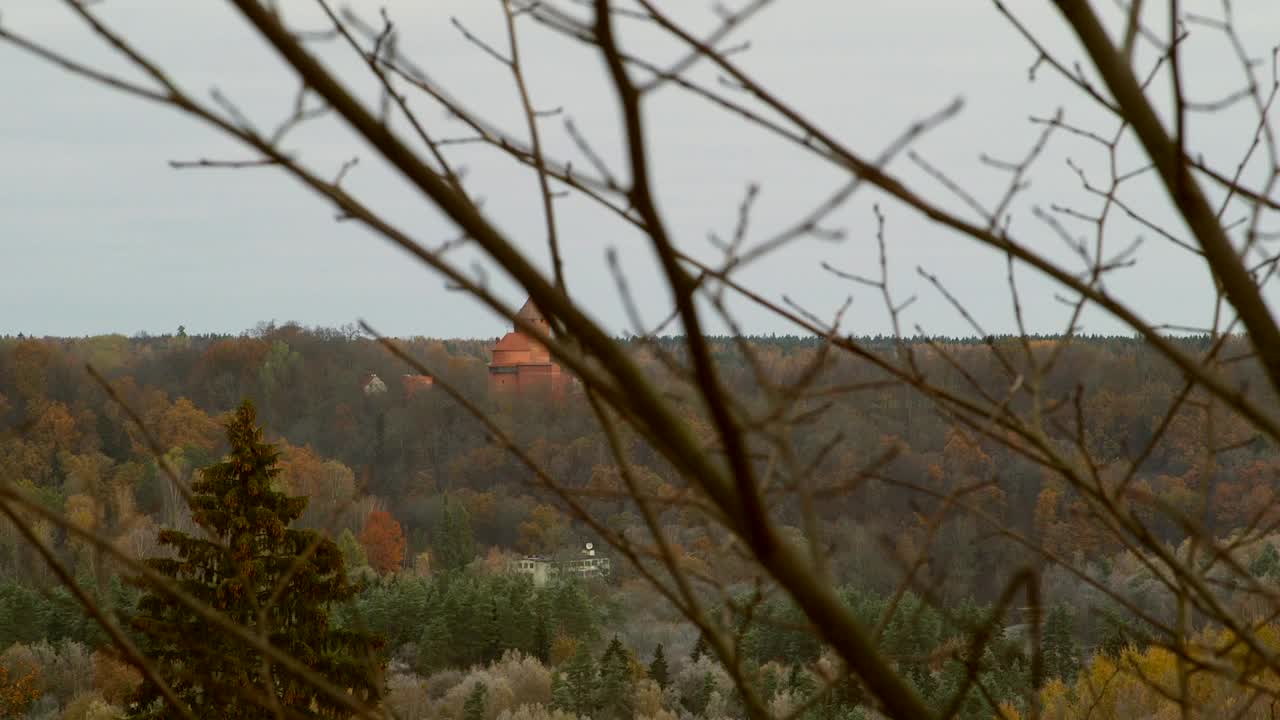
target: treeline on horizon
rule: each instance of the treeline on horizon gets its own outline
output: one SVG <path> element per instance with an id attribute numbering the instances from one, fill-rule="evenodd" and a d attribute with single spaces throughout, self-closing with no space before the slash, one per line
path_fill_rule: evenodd
<path id="1" fill-rule="evenodd" d="M 292 321 L 281 323 L 273 321 L 258 324 L 255 328 L 236 333 L 226 332 L 189 333 L 183 325 L 174 333 L 155 333 L 144 331 L 87 335 L 42 335 L 23 332 L 0 334 L 0 341 L 33 339 L 55 341 L 79 341 L 97 338 L 125 338 L 134 342 L 161 341 L 175 337 L 187 337 L 193 340 L 206 342 L 240 337 L 263 336 L 287 329 L 323 336 L 336 336 L 348 339 L 367 337 L 367 333 L 357 325 L 349 324 L 337 327 L 321 326 L 306 326 Z M 961 345 L 1016 341 L 1060 341 L 1069 337 L 1062 333 L 1048 333 L 969 335 L 922 334 L 901 336 L 878 334 L 857 334 L 843 333 L 840 337 L 871 347 L 903 344 L 910 345 L 927 344 L 931 342 Z M 735 337 L 758 343 L 774 343 L 785 346 L 818 346 L 827 341 L 822 336 L 807 334 L 802 335 L 771 332 L 737 336 L 709 334 L 705 336 L 711 342 L 732 341 Z M 500 336 L 447 337 L 409 335 L 388 337 L 405 341 L 435 341 L 469 347 L 472 342 L 493 344 Z M 1089 342 L 1129 342 L 1145 345 L 1148 340 L 1137 334 L 1073 333 L 1071 339 Z M 1214 340 L 1208 333 L 1180 332 L 1161 334 L 1164 338 L 1187 347 L 1205 348 Z M 673 346 L 683 342 L 683 334 L 665 334 L 647 337 L 642 340 L 664 346 Z M 632 333 L 623 333 L 617 337 L 624 342 L 639 342 L 642 338 Z"/>
<path id="2" fill-rule="evenodd" d="M 509 561 L 525 554 L 567 557 L 600 538 L 569 514 L 493 436 L 440 388 L 413 391 L 398 379 L 414 371 L 354 328 L 325 329 L 265 325 L 241 335 L 0 339 L 0 476 L 138 557 L 154 556 L 158 528 L 192 529 L 189 511 L 160 468 L 163 461 L 185 481 L 226 453 L 222 422 L 244 398 L 253 401 L 269 440 L 280 448 L 281 489 L 310 499 L 299 526 L 323 529 L 337 539 L 351 571 L 372 583 L 352 610 L 390 638 L 407 696 L 419 691 L 415 673 L 454 673 L 472 663 L 542 674 L 548 687 L 574 663 L 601 657 L 614 634 L 636 661 L 650 662 L 657 642 L 666 643 L 681 690 L 657 705 L 689 709 L 733 701 L 726 681 L 692 650 L 696 637 L 619 558 L 609 579 L 590 590 L 601 613 L 586 613 L 580 590 L 541 593 L 533 621 L 499 624 L 471 656 L 442 632 L 483 622 L 449 615 L 523 589 L 504 580 Z M 1036 558 L 996 529 L 1030 537 L 1153 617 L 1171 622 L 1179 610 L 1134 556 L 1096 525 L 1078 492 L 1004 445 L 937 411 L 933 401 L 863 359 L 827 349 L 813 337 L 709 338 L 723 383 L 748 412 L 765 408 L 769 396 L 793 392 L 796 421 L 788 431 L 797 456 L 813 461 L 820 538 L 831 547 L 831 572 L 849 598 L 874 609 L 896 590 L 904 558 L 932 547 L 918 580 L 942 602 L 971 609 L 990 607 L 1006 576 Z M 1059 409 L 1047 411 L 1055 443 L 1084 443 L 1106 479 L 1127 473 L 1129 458 L 1144 456 L 1133 482 L 1164 504 L 1207 519 L 1216 535 L 1280 521 L 1274 502 L 1280 452 L 1222 413 L 1210 438 L 1204 431 L 1204 407 L 1190 402 L 1171 418 L 1158 444 L 1146 449 L 1185 380 L 1143 341 L 1128 337 L 905 340 L 930 382 L 960 396 L 1003 396 L 1027 364 L 1027 353 L 1056 362 L 1037 382 Z M 477 404 L 511 438 L 610 529 L 641 543 L 648 537 L 590 409 L 579 391 L 558 397 L 489 395 L 486 369 L 492 340 L 396 339 L 395 343 Z M 31 546 L 6 522 L 0 531 L 0 632 L 22 652 L 42 653 L 41 636 L 94 647 L 101 641 Z M 1111 598 L 1056 567 L 1043 576 L 1046 604 L 1058 610 L 1058 645 L 1072 648 L 1053 677 L 1066 686 L 1123 655 L 1129 645 L 1157 670 L 1167 664 Z M 624 432 L 623 440 L 641 490 L 668 501 L 659 519 L 686 569 L 730 588 L 749 589 L 756 571 L 692 505 L 675 501 L 688 489 L 642 437 Z M 811 639 L 758 637 L 754 653 L 773 695 L 790 703 L 812 691 L 813 678 L 796 669 L 821 658 Z M 629 342 L 630 351 L 707 442 L 712 437 L 683 373 L 679 338 Z M 131 601 L 89 547 L 47 524 L 36 526 L 61 560 L 116 607 Z M 1003 698 L 1016 698 L 1028 685 L 1025 647 L 1015 631 L 998 663 Z M 1243 388 L 1266 388 L 1241 338 L 1227 338 L 1221 349 L 1229 381 Z M 935 630 L 886 635 L 918 658 L 953 640 L 940 619 Z M 911 680 L 923 694 L 942 703 L 960 669 L 920 667 Z M 1167 515 L 1138 508 L 1155 537 L 1175 548 L 1185 540 L 1182 528 Z M 1280 556 L 1269 542 L 1241 558 L 1261 577 L 1280 581 Z M 931 528 L 942 495 L 974 485 L 971 508 Z M 788 535 L 804 541 L 800 507 L 783 499 L 774 510 Z M 900 358 L 896 340 L 859 340 L 873 358 Z M 366 395 L 362 382 L 372 372 L 384 379 L 388 392 Z M 1210 338 L 1173 338 L 1192 354 L 1208 348 Z M 474 579 L 462 584 L 439 584 L 440 573 L 462 571 Z M 461 707 L 467 688 L 458 674 L 448 701 Z M 101 374 L 117 401 L 85 370 L 88 364 Z M 450 597 L 470 587 L 481 602 Z M 506 650 L 526 652 L 526 660 L 507 660 Z M 973 717 L 989 715 L 989 703 L 977 704 Z M 1205 474 L 1210 441 L 1216 460 Z M 140 415 L 146 436 L 128 417 Z"/>

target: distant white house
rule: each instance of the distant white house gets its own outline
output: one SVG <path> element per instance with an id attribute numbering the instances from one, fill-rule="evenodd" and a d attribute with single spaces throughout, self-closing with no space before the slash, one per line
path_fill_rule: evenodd
<path id="1" fill-rule="evenodd" d="M 551 574 L 554 563 L 546 558 L 535 556 L 527 556 L 512 563 L 511 570 L 517 573 L 528 575 L 532 578 L 534 585 L 538 587 L 545 586 Z"/>
<path id="2" fill-rule="evenodd" d="M 387 386 L 384 381 L 380 379 L 376 373 L 367 373 L 362 380 L 362 389 L 366 396 L 372 395 L 383 394 L 387 392 Z"/>
<path id="3" fill-rule="evenodd" d="M 510 569 L 516 573 L 530 575 L 535 586 L 542 587 L 553 577 L 562 573 L 583 578 L 608 576 L 611 571 L 611 562 L 609 558 L 597 554 L 592 543 L 586 543 L 579 558 L 569 560 L 557 561 L 538 556 L 527 556 L 511 563 Z"/>
<path id="4" fill-rule="evenodd" d="M 586 543 L 580 558 L 561 562 L 556 565 L 558 572 L 576 575 L 582 577 L 601 577 L 606 576 L 610 573 L 611 567 L 610 559 L 606 557 L 597 555 L 592 543 Z"/>

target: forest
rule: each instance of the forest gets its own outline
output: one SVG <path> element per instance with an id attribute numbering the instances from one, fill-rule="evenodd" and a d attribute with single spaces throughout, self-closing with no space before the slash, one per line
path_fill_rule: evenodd
<path id="1" fill-rule="evenodd" d="M 440 381 L 427 390 L 400 379 L 419 373 L 360 331 L 266 324 L 239 336 L 186 335 L 0 339 L 0 472 L 38 504 L 104 536 L 134 558 L 165 557 L 159 530 L 195 531 L 192 511 L 167 474 L 196 483 L 229 452 L 227 425 L 243 400 L 251 401 L 274 458 L 273 492 L 307 499 L 293 526 L 334 540 L 353 590 L 326 622 L 376 636 L 385 672 L 381 701 L 399 717 L 514 718 L 745 718 L 740 677 L 774 713 L 812 718 L 874 717 L 862 687 L 836 670 L 838 664 L 787 597 L 768 590 L 727 533 L 711 524 L 688 487 L 640 435 L 623 434 L 633 476 L 659 507 L 662 527 L 699 591 L 734 626 L 742 658 L 730 668 L 709 651 L 705 638 L 644 581 L 643 569 L 609 546 L 609 537 L 645 539 L 643 522 L 583 393 L 516 395 L 486 392 L 489 340 L 396 339 L 395 345 Z M 1080 493 L 1019 454 L 943 414 L 925 397 L 811 338 L 757 337 L 708 339 L 729 391 L 748 404 L 803 379 L 790 431 L 799 455 L 813 459 L 813 492 L 822 498 L 815 528 L 792 497 L 780 494 L 774 513 L 797 544 L 820 536 L 841 597 L 925 701 L 968 718 L 1022 717 L 1036 689 L 1044 710 L 1073 718 L 1104 702 L 1108 717 L 1136 716 L 1174 707 L 1157 689 L 1177 676 L 1175 656 L 1151 641 L 1150 622 L 1174 622 L 1184 610 L 1153 576 L 1149 560 L 1108 533 Z M 1058 355 L 1044 393 L 1074 399 L 1059 439 L 1082 442 L 1117 483 L 1129 467 L 1120 459 L 1143 457 L 1130 481 L 1152 505 L 1134 509 L 1161 545 L 1187 553 L 1187 533 L 1166 506 L 1198 518 L 1226 542 L 1246 529 L 1263 540 L 1233 547 L 1257 579 L 1280 582 L 1280 559 L 1269 531 L 1280 519 L 1274 500 L 1280 453 L 1226 416 L 1207 434 L 1202 409 L 1192 403 L 1165 417 L 1184 380 L 1140 338 L 1029 338 L 861 340 L 863 346 L 888 355 L 908 352 L 935 384 L 962 394 L 997 391 L 1014 350 Z M 14 717 L 101 718 L 117 716 L 141 679 L 60 583 L 49 563 L 6 520 L 0 532 L 0 709 Z M 138 613 L 142 589 L 90 543 L 37 517 L 30 525 L 100 603 L 124 620 Z M 538 585 L 512 569 L 519 558 L 574 559 L 588 541 L 614 555 L 607 577 L 559 577 Z M 681 344 L 674 338 L 627 344 L 628 352 L 680 403 Z M 1000 592 L 1015 569 L 1037 563 L 1040 553 L 1078 570 L 1044 567 L 1040 609 L 1012 603 Z M 547 487 L 438 383 L 455 388 L 554 477 L 557 487 Z M 1243 703 L 1239 686 L 1206 678 L 1195 692 Z M 981 628 L 994 634 L 975 660 L 963 648 Z M 1243 590 L 1226 598 L 1246 613 L 1266 606 Z M 1151 682 L 1115 678 L 1120 664 L 1142 668 Z M 1252 363 L 1232 365 L 1242 387 L 1257 381 Z M 1231 631 L 1191 617 L 1195 632 L 1218 637 Z M 1280 629 L 1265 625 L 1257 636 L 1280 649 Z M 904 570 L 912 557 L 927 557 L 905 589 Z M 1191 350 L 1206 347 L 1206 337 L 1175 338 Z M 385 380 L 386 392 L 365 391 L 373 374 Z M 960 501 L 967 512 L 939 512 Z"/>
<path id="2" fill-rule="evenodd" d="M 518 0 L 358 3 L 233 0 L 199 3 L 16 0 L 0 9 L 6 160 L 0 306 L 12 306 L 0 335 L 0 716 L 48 720 L 622 720 L 1274 719 L 1280 712 L 1280 316 L 1280 125 L 1280 5 L 1273 0 L 851 3 L 756 0 Z M 467 335 L 497 317 L 514 328 L 502 338 L 383 337 L 371 324 L 326 327 L 359 313 L 392 335 Z"/>

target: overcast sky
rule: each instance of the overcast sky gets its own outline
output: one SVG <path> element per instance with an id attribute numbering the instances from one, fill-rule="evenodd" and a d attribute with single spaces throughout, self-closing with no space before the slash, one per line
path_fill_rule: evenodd
<path id="1" fill-rule="evenodd" d="M 0 334 L 75 335 L 104 333 L 241 332 L 265 320 L 334 326 L 364 318 L 386 333 L 443 337 L 499 335 L 506 324 L 483 306 L 446 288 L 441 278 L 354 224 L 334 222 L 332 209 L 275 170 L 173 170 L 169 160 L 248 157 L 214 132 L 177 113 L 102 89 L 0 43 Z M 909 124 L 960 96 L 964 112 L 920 141 L 916 150 L 990 205 L 1002 191 L 1006 177 L 977 161 L 982 153 L 1009 160 L 1024 155 L 1041 130 L 1028 120 L 1063 108 L 1068 119 L 1110 134 L 1115 125 L 1045 67 L 1029 82 L 1034 52 L 988 2 L 952 0 L 779 0 L 733 38 L 752 43 L 737 59 L 780 95 L 863 155 L 872 157 Z M 828 223 L 848 232 L 839 245 L 811 239 L 744 271 L 740 279 L 774 300 L 786 296 L 824 316 L 854 295 L 844 329 L 861 335 L 888 329 L 879 295 L 821 272 L 820 261 L 867 276 L 876 272 L 874 202 L 885 211 L 893 286 L 899 299 L 920 295 L 905 317 L 907 331 L 971 335 L 966 322 L 916 274 L 917 266 L 940 277 L 990 332 L 1013 330 L 1003 259 L 869 190 L 863 190 Z M 759 242 L 800 217 L 838 187 L 842 178 L 830 168 L 699 100 L 665 88 L 647 103 L 660 205 L 683 249 L 713 259 L 708 232 L 730 233 L 747 183 L 762 186 L 747 243 Z M 218 0 L 109 0 L 96 6 L 104 18 L 164 65 L 183 87 L 204 98 L 214 86 L 267 128 L 289 111 L 297 82 L 227 4 Z M 459 97 L 503 127 L 523 136 L 523 123 L 508 74 L 459 35 L 450 16 L 501 48 L 505 39 L 497 0 L 387 0 L 352 4 L 371 19 L 384 4 L 400 26 L 403 50 Z M 563 128 L 570 116 L 623 177 L 615 101 L 597 54 L 529 24 L 522 41 L 537 105 L 564 108 L 564 115 L 542 121 L 552 152 L 585 167 Z M 609 247 L 618 250 L 647 321 L 667 314 L 669 297 L 654 277 L 651 251 L 638 237 L 581 198 L 558 201 L 570 292 L 615 333 L 630 329 L 605 259 Z M 1108 286 L 1153 322 L 1203 326 L 1211 314 L 1206 276 L 1191 256 L 1132 223 L 1117 222 L 1108 239 L 1112 253 L 1145 235 L 1139 265 L 1117 274 Z M 309 124 L 285 143 L 315 167 L 334 171 L 347 157 L 361 158 L 346 185 L 426 243 L 438 243 L 454 235 L 446 221 L 333 118 Z M 456 156 L 490 217 L 544 267 L 549 267 L 535 177 L 490 150 L 460 145 Z M 1071 258 L 1031 209 L 1066 203 L 1086 213 L 1097 209 L 1065 161 L 1070 157 L 1092 174 L 1105 171 L 1105 158 L 1089 145 L 1058 135 L 1033 173 L 1031 188 L 1013 210 L 1013 230 L 1052 257 Z M 102 68 L 123 71 L 125 66 L 53 0 L 0 0 L 2 24 Z M 1192 99 L 1213 100 L 1241 86 L 1239 69 L 1222 38 L 1200 30 L 1187 45 L 1187 74 Z M 1192 145 L 1225 171 L 1233 170 L 1251 140 L 1250 114 L 1240 109 L 1192 123 Z M 1031 331 L 1060 333 L 1066 315 L 1051 286 L 1028 269 L 1017 274 Z M 1246 43 L 1261 57 L 1280 37 L 1280 2 L 1249 0 L 1235 3 Z M 1047 0 L 1010 3 L 1055 52 L 1074 60 L 1079 52 Z M 965 208 L 902 156 L 890 166 L 920 192 L 963 214 Z M 792 332 L 787 324 L 740 302 L 733 305 L 748 333 Z M 1159 186 L 1139 179 L 1126 198 L 1168 220 Z M 675 47 L 648 34 L 625 36 L 631 51 L 671 59 Z M 669 2 L 696 30 L 711 27 L 709 2 Z M 322 27 L 306 0 L 284 0 L 299 26 Z M 480 264 L 486 280 L 514 304 L 522 299 L 500 272 Z M 351 56 L 324 50 L 333 67 L 367 86 Z M 441 135 L 462 135 L 461 127 L 434 109 L 423 119 Z M 1115 333 L 1120 327 L 1102 313 L 1085 316 L 1085 332 Z M 1122 154 L 1124 170 L 1139 164 L 1129 142 Z M 715 73 L 700 66 L 694 76 L 715 84 Z"/>

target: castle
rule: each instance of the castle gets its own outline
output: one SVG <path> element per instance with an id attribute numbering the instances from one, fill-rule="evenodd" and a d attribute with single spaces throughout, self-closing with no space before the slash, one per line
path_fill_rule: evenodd
<path id="1" fill-rule="evenodd" d="M 549 351 L 544 345 L 517 328 L 513 328 L 492 347 L 492 361 L 488 364 L 489 391 L 503 395 L 521 395 L 539 393 L 560 394 L 574 382 L 571 375 L 562 372 L 561 367 L 551 359 Z M 400 379 L 404 396 L 410 397 L 420 392 L 429 391 L 434 387 L 434 378 L 429 375 L 404 374 Z M 530 298 L 518 312 L 517 318 L 550 336 L 550 325 Z M 364 394 L 370 398 L 386 395 L 389 385 L 370 370 L 362 375 L 359 384 Z"/>
<path id="2" fill-rule="evenodd" d="M 561 372 L 560 366 L 552 361 L 548 349 L 535 339 L 516 328 L 502 337 L 494 347 L 492 353 L 492 360 L 488 367 L 490 392 L 524 394 L 534 391 L 560 394 L 568 384 L 569 376 Z M 530 298 L 518 312 L 517 317 L 545 334 L 550 335 L 550 327 L 548 322 Z"/>

